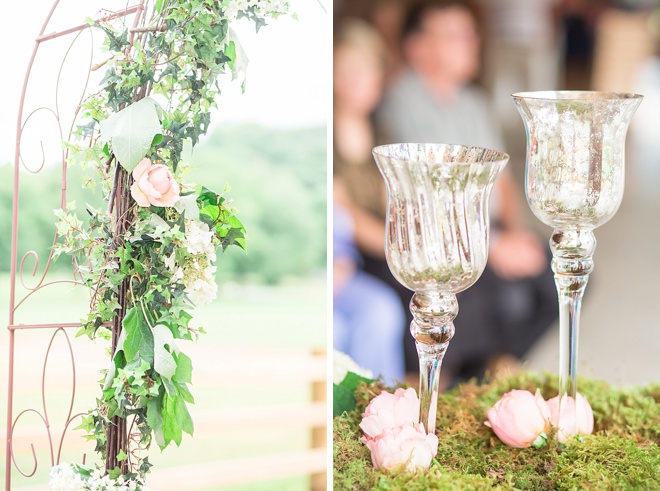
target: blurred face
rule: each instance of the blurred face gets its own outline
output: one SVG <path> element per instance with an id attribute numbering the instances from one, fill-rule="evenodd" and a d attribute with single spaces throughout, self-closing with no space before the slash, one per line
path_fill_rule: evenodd
<path id="1" fill-rule="evenodd" d="M 380 100 L 383 87 L 383 66 L 376 57 L 365 50 L 350 46 L 340 46 L 335 49 L 334 56 L 334 70 L 333 74 L 334 102 L 336 107 L 348 109 L 352 112 L 358 112 L 362 114 L 369 114 L 375 109 Z"/>
<path id="2" fill-rule="evenodd" d="M 436 75 L 440 74 L 457 83 L 465 83 L 470 81 L 477 75 L 479 67 L 479 41 L 475 21 L 470 12 L 460 7 L 452 7 L 447 9 L 432 11 L 427 14 L 422 24 L 422 31 L 411 36 L 406 45 L 406 53 L 412 66 L 427 75 Z"/>

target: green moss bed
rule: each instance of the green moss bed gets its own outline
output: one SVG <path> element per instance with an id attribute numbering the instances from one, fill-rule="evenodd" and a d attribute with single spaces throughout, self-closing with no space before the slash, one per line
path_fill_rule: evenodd
<path id="1" fill-rule="evenodd" d="M 561 447 L 553 437 L 542 449 L 516 449 L 505 446 L 484 423 L 487 419 L 486 412 L 504 393 L 514 389 L 524 389 L 534 392 L 538 386 L 546 400 L 557 394 L 556 376 L 522 373 L 509 378 L 485 384 L 469 383 L 457 387 L 439 398 L 437 423 L 439 442 L 438 454 L 428 473 L 388 475 L 375 471 L 371 463 L 369 451 L 359 440 L 361 415 L 370 400 L 386 388 L 377 382 L 370 385 L 362 383 L 356 391 L 357 409 L 334 418 L 333 472 L 334 490 L 480 490 L 485 489 L 508 490 L 660 490 L 660 384 L 630 389 L 616 389 L 601 381 L 579 379 L 578 390 L 589 399 L 595 418 L 594 434 L 584 437 L 582 442 L 574 441 Z"/>

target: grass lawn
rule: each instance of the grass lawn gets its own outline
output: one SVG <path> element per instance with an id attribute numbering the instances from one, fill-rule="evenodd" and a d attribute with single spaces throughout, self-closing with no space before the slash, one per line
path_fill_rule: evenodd
<path id="1" fill-rule="evenodd" d="M 302 450 L 309 446 L 309 429 L 301 424 L 268 425 L 258 421 L 233 426 L 222 419 L 227 415 L 254 414 L 267 416 L 271 408 L 310 400 L 310 387 L 306 367 L 301 365 L 312 350 L 326 347 L 326 278 L 318 276 L 276 287 L 223 285 L 219 300 L 196 311 L 195 322 L 209 332 L 197 344 L 181 343 L 180 347 L 192 357 L 194 366 L 193 387 L 196 402 L 191 411 L 196 424 L 195 438 L 185 437 L 180 448 L 170 447 L 162 453 L 155 447 L 149 454 L 156 474 L 159 469 L 181 469 L 180 477 L 171 489 L 180 489 L 187 476 L 186 467 L 201 463 L 211 464 L 228 459 Z M 43 361 L 52 332 L 39 331 L 18 331 L 16 338 L 14 417 L 26 407 L 36 407 L 43 414 L 40 395 Z M 86 291 L 60 284 L 45 289 L 19 309 L 18 322 L 76 322 L 86 310 Z M 27 413 L 20 419 L 14 435 L 17 462 L 28 472 L 33 466 L 29 443 L 34 443 L 39 464 L 34 478 L 26 479 L 13 470 L 13 489 L 45 489 L 50 460 L 44 424 L 35 413 Z M 71 364 L 65 337 L 59 333 L 55 338 L 49 359 L 46 383 L 47 412 L 56 447 L 68 411 L 71 394 Z M 69 336 L 75 355 L 78 377 L 74 413 L 83 411 L 93 403 L 98 392 L 95 380 L 99 378 L 98 371 L 108 363 L 102 342 L 95 344 L 84 338 L 74 339 L 75 331 L 70 329 Z M 205 491 L 228 489 L 240 491 L 275 490 L 302 490 L 308 488 L 308 477 L 293 476 L 266 482 L 199 489 Z M 87 452 L 88 463 L 93 454 L 80 437 L 81 432 L 67 432 L 61 460 L 81 461 L 81 454 Z M 6 421 L 7 363 L 0 368 L 0 419 Z M 0 318 L 6 323 L 9 283 L 7 275 L 0 277 Z M 0 336 L 0 352 L 6 360 L 8 332 L 2 328 Z M 3 424 L 0 433 L 4 453 L 5 430 Z M 4 481 L 4 465 L 0 476 Z"/>

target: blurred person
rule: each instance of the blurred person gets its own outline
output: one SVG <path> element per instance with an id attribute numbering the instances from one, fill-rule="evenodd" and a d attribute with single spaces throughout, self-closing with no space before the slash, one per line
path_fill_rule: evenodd
<path id="1" fill-rule="evenodd" d="M 381 99 L 384 78 L 385 60 L 382 40 L 374 29 L 362 21 L 350 19 L 342 24 L 335 34 L 333 83 L 334 91 L 334 161 L 335 226 L 334 279 L 335 285 L 334 308 L 334 338 L 335 348 L 348 354 L 358 363 L 391 381 L 403 378 L 404 372 L 402 333 L 405 328 L 405 314 L 398 295 L 386 284 L 361 270 L 362 259 L 358 256 L 353 240 L 362 255 L 374 255 L 384 262 L 384 225 L 385 193 L 383 181 L 370 152 L 377 142 L 371 115 Z"/>
<path id="2" fill-rule="evenodd" d="M 377 0 L 373 5 L 370 17 L 371 21 L 385 43 L 387 59 L 386 60 L 386 74 L 388 79 L 397 74 L 404 66 L 399 40 L 405 17 L 405 4 L 403 0 Z"/>
<path id="3" fill-rule="evenodd" d="M 368 274 L 358 268 L 359 256 L 353 244 L 353 233 L 351 217 L 349 213 L 336 203 L 333 209 L 333 348 L 351 357 L 358 365 L 373 372 L 375 376 L 381 376 L 389 383 L 394 383 L 404 377 L 404 356 L 402 348 L 401 333 L 405 317 L 397 295 L 387 284 Z"/>
<path id="4" fill-rule="evenodd" d="M 408 0 L 345 0 L 335 4 L 335 12 L 338 18 L 349 20 L 359 19 L 364 21 L 375 28 L 385 49 L 382 54 L 385 61 L 386 80 L 400 71 L 403 66 L 403 61 L 400 46 L 400 36 Z"/>
<path id="5" fill-rule="evenodd" d="M 373 158 L 371 150 L 384 139 L 377 136 L 373 122 L 373 113 L 381 101 L 384 83 L 385 65 L 384 45 L 377 33 L 368 23 L 355 19 L 349 19 L 339 27 L 335 35 L 334 49 L 333 96 L 334 109 L 333 172 L 336 180 L 346 191 L 344 204 L 351 214 L 355 225 L 355 243 L 361 254 L 384 261 L 384 230 L 386 194 L 383 180 Z"/>
<path id="6" fill-rule="evenodd" d="M 516 127 L 520 126 L 520 118 L 510 97 L 512 93 L 525 91 L 548 90 L 560 89 L 561 63 L 563 48 L 563 38 L 560 27 L 560 0 L 479 0 L 479 5 L 485 32 L 484 80 L 490 91 L 496 114 L 506 128 Z"/>
<path id="7" fill-rule="evenodd" d="M 494 148 L 503 146 L 495 119 L 488 108 L 488 99 L 483 91 L 470 83 L 479 73 L 479 40 L 475 18 L 464 2 L 456 0 L 440 0 L 415 4 L 411 8 L 404 23 L 402 47 L 407 67 L 394 82 L 386 94 L 378 119 L 379 127 L 390 137 L 397 141 L 437 141 L 439 136 L 447 143 L 477 144 Z"/>
<path id="8" fill-rule="evenodd" d="M 557 296 L 549 263 L 549 253 L 536 236 L 524 228 L 521 212 L 521 199 L 510 172 L 505 171 L 497 181 L 491 200 L 491 237 L 488 266 L 477 283 L 459 295 L 459 314 L 455 321 L 456 333 L 449 346 L 442 365 L 446 381 L 449 375 L 455 381 L 482 376 L 487 370 L 516 369 L 519 360 L 557 317 Z M 474 16 L 462 1 L 426 1 L 411 7 L 404 25 L 403 50 L 408 66 L 387 93 L 379 115 L 379 122 L 393 142 L 436 142 L 479 146 L 497 149 L 504 147 L 485 94 L 471 83 L 479 71 L 479 39 Z M 412 336 L 406 335 L 406 366 L 409 371 L 418 370 L 416 352 Z M 405 303 L 409 302 L 413 292 L 398 289 Z"/>

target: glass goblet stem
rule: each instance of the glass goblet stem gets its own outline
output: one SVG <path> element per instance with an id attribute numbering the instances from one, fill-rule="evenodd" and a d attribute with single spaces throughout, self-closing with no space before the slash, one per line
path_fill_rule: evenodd
<path id="1" fill-rule="evenodd" d="M 420 373 L 420 421 L 425 427 L 429 434 L 435 433 L 436 423 L 439 380 L 442 361 L 449 343 L 455 332 L 453 321 L 458 312 L 458 303 L 455 295 L 450 293 L 429 291 L 416 293 L 411 300 L 410 308 L 413 315 L 413 320 L 410 329 L 415 341 L 419 359 Z"/>
<path id="2" fill-rule="evenodd" d="M 596 245 L 595 236 L 591 230 L 583 231 L 575 230 L 562 232 L 555 229 L 550 242 L 553 255 L 552 266 L 559 298 L 559 329 L 560 345 L 559 396 L 559 430 L 567 438 L 577 434 L 577 406 L 576 402 L 577 386 L 576 376 L 580 311 L 583 296 L 593 264 L 592 256 Z"/>

